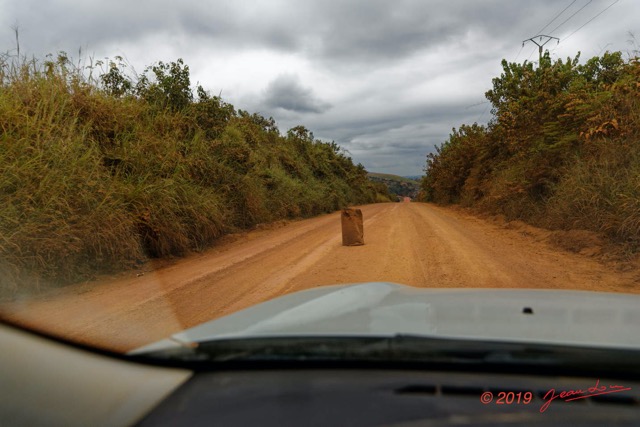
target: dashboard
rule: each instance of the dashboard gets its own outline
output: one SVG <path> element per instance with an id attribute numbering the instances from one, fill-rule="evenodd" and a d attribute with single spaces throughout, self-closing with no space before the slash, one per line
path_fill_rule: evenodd
<path id="1" fill-rule="evenodd" d="M 12 327 L 0 324 L 0 340 L 3 350 L 0 354 L 0 387 L 3 397 L 0 401 L 0 426 L 22 425 L 171 426 L 177 425 L 202 426 L 247 426 L 251 425 L 306 426 L 348 425 L 355 426 L 389 425 L 396 426 L 471 426 L 475 425 L 526 426 L 580 425 L 593 426 L 628 426 L 640 424 L 640 383 L 637 372 L 630 373 L 629 378 L 601 378 L 595 372 L 593 376 L 565 376 L 536 372 L 483 372 L 461 369 L 400 369 L 392 367 L 327 364 L 322 366 L 299 364 L 272 366 L 257 365 L 231 369 L 189 369 L 140 363 L 118 355 L 84 349 Z"/>

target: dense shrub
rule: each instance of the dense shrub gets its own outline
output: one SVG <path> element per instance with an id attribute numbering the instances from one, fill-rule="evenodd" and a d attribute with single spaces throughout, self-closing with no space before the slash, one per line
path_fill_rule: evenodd
<path id="1" fill-rule="evenodd" d="M 529 62 L 521 64 L 503 62 L 503 75 L 493 80 L 493 88 L 485 94 L 493 107 L 493 118 L 487 126 L 463 125 L 428 157 L 422 188 L 425 199 L 441 203 L 458 203 L 556 229 L 581 228 L 603 233 L 615 240 L 640 246 L 640 63 L 636 57 L 625 61 L 620 53 L 608 53 L 579 64 L 579 57 L 552 62 L 547 52 L 537 69 Z"/>
<path id="2" fill-rule="evenodd" d="M 373 202 L 378 197 L 362 166 L 354 164 L 335 143 L 319 141 L 301 125 L 282 135 L 272 119 L 241 111 L 198 86 L 196 98 L 191 92 L 188 67 L 181 61 L 153 65 L 137 80 L 128 76 L 121 59 L 97 65 L 87 73 L 72 66 L 66 55 L 60 54 L 56 60 L 21 62 L 0 60 L 0 278 L 3 290 L 15 289 L 21 275 L 33 281 L 70 282 L 101 272 L 122 270 L 149 257 L 180 255 L 209 246 L 222 234 L 277 219 L 311 216 L 353 204 Z"/>

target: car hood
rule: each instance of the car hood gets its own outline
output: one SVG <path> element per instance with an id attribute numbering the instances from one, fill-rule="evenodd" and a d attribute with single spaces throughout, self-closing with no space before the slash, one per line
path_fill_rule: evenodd
<path id="1" fill-rule="evenodd" d="M 640 295 L 561 290 L 503 289 L 428 289 L 381 282 L 319 287 L 286 295 L 177 333 L 168 338 L 134 350 L 129 354 L 139 354 L 214 340 L 293 336 L 298 337 L 386 336 L 409 335 L 428 337 L 570 345 L 628 349 L 640 349 Z"/>

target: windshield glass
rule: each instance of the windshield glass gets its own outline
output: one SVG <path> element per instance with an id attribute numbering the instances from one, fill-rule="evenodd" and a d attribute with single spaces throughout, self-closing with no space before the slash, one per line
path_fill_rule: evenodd
<path id="1" fill-rule="evenodd" d="M 279 337 L 351 337 L 385 347 L 399 335 L 638 349 L 640 274 L 640 41 L 635 38 L 640 3 L 611 1 L 515 2 L 440 1 L 170 2 L 3 1 L 0 19 L 0 191 L 0 317 L 6 322 L 93 347 L 124 353 L 235 338 L 263 343 Z M 288 349 L 332 349 L 303 339 Z"/>

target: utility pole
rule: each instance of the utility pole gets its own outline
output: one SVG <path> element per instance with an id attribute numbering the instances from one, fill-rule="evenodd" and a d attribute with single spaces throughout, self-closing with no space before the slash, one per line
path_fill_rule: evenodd
<path id="1" fill-rule="evenodd" d="M 546 35 L 537 35 L 533 37 L 523 41 L 521 46 L 525 47 L 524 46 L 526 42 L 531 42 L 537 45 L 539 49 L 539 65 L 540 67 L 541 60 L 543 53 L 543 46 L 553 39 L 557 40 L 557 41 L 559 45 L 559 39 L 556 37 L 554 37 Z M 542 43 L 544 37 L 545 41 L 543 42 Z M 535 39 L 539 39 L 538 41 Z"/>

